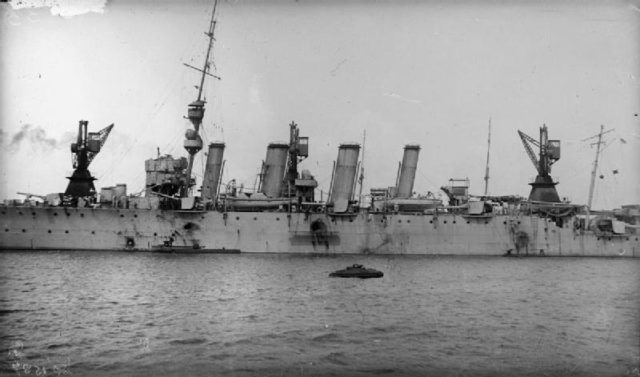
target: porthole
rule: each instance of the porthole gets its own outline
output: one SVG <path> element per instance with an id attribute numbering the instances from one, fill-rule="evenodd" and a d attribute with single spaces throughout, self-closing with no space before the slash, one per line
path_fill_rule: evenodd
<path id="1" fill-rule="evenodd" d="M 20 211 L 17 213 L 20 215 L 24 214 Z"/>
<path id="2" fill-rule="evenodd" d="M 69 232 L 69 230 L 65 230 L 65 233 L 68 234 Z"/>
<path id="3" fill-rule="evenodd" d="M 411 221 L 412 220 L 407 220 L 407 223 L 410 223 Z"/>
<path id="4" fill-rule="evenodd" d="M 157 233 L 155 231 L 153 235 L 154 235 L 155 238 L 157 235 Z"/>
<path id="5" fill-rule="evenodd" d="M 52 231 L 50 230 L 48 230 L 48 233 L 52 233 Z"/>
<path id="6" fill-rule="evenodd" d="M 22 229 L 23 234 L 25 231 L 26 233 L 26 229 Z"/>
<path id="7" fill-rule="evenodd" d="M 447 220 L 442 221 L 444 222 L 445 225 L 447 222 Z"/>
<path id="8" fill-rule="evenodd" d="M 81 213 L 80 216 L 83 217 L 84 217 L 84 213 Z"/>
<path id="9" fill-rule="evenodd" d="M 5 215 L 7 213 L 4 211 L 2 211 L 2 215 Z"/>
<path id="10" fill-rule="evenodd" d="M 453 223 L 454 224 L 458 223 L 454 220 Z"/>
<path id="11" fill-rule="evenodd" d="M 256 221 L 257 221 L 257 217 L 254 217 L 253 220 Z"/>
<path id="12" fill-rule="evenodd" d="M 432 224 L 433 222 L 433 220 L 430 220 L 429 223 Z"/>
<path id="13" fill-rule="evenodd" d="M 91 231 L 91 234 L 94 235 L 95 235 L 95 231 Z"/>
<path id="14" fill-rule="evenodd" d="M 139 216 L 136 214 L 133 215 L 135 219 L 136 218 Z"/>
<path id="15" fill-rule="evenodd" d="M 32 216 L 35 216 L 37 214 L 34 212 L 32 212 Z"/>
<path id="16" fill-rule="evenodd" d="M 398 223 L 401 223 L 403 221 L 399 220 L 398 219 Z"/>
<path id="17" fill-rule="evenodd" d="M 521 224 L 521 221 L 516 222 L 519 224 Z"/>
<path id="18" fill-rule="evenodd" d="M 508 223 L 505 221 L 502 223 L 505 225 Z"/>
<path id="19" fill-rule="evenodd" d="M 238 217 L 237 215 L 236 220 L 240 220 L 239 215 Z"/>
<path id="20" fill-rule="evenodd" d="M 467 224 L 470 224 L 470 221 L 466 221 Z"/>
<path id="21" fill-rule="evenodd" d="M 120 217 L 123 218 L 125 216 L 122 214 L 120 214 Z"/>
<path id="22" fill-rule="evenodd" d="M 278 217 L 276 217 L 276 221 L 279 221 L 281 219 Z"/>
<path id="23" fill-rule="evenodd" d="M 5 228 L 5 232 L 8 232 L 10 230 L 7 228 Z"/>
<path id="24" fill-rule="evenodd" d="M 53 214 L 54 216 L 58 216 L 58 214 L 54 212 Z"/>
<path id="25" fill-rule="evenodd" d="M 353 222 L 353 219 L 349 219 L 349 222 Z"/>

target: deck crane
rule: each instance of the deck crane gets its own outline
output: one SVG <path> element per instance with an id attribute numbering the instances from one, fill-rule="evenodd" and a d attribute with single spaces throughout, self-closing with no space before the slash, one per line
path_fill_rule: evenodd
<path id="1" fill-rule="evenodd" d="M 530 183 L 532 187 L 528 200 L 543 202 L 561 202 L 555 186 L 558 182 L 554 182 L 550 175 L 552 165 L 560 159 L 560 140 L 548 140 L 548 132 L 545 124 L 540 129 L 540 140 L 538 141 L 518 129 L 518 133 L 522 141 L 524 147 L 538 174 L 537 175 L 534 182 Z M 539 159 L 534 151 L 533 147 L 539 148 Z"/>
<path id="2" fill-rule="evenodd" d="M 72 160 L 74 171 L 71 177 L 66 177 L 69 179 L 69 183 L 64 194 L 65 196 L 80 197 L 95 196 L 95 187 L 93 183 L 95 179 L 88 170 L 90 164 L 105 143 L 114 125 L 112 124 L 97 132 L 88 133 L 88 121 L 82 120 L 79 123 L 78 134 L 76 142 L 71 144 Z"/>

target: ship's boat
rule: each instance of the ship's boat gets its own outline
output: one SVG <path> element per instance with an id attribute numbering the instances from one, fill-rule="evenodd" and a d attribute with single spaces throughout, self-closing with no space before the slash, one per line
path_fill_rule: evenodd
<path id="1" fill-rule="evenodd" d="M 362 278 L 360 279 L 369 278 L 379 278 L 385 276 L 382 272 L 374 269 L 366 268 L 360 264 L 354 264 L 351 266 L 349 266 L 342 270 L 340 270 L 330 273 L 330 277 L 355 278 Z"/>

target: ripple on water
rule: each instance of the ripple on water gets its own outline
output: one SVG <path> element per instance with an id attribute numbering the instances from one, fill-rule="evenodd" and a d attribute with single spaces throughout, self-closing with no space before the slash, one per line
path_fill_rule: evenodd
<path id="1" fill-rule="evenodd" d="M 169 342 L 169 344 L 174 345 L 196 345 L 204 343 L 206 343 L 208 339 L 197 337 L 194 338 L 176 339 Z"/>
<path id="2" fill-rule="evenodd" d="M 310 339 L 314 342 L 323 343 L 332 343 L 339 342 L 343 339 L 342 338 L 341 336 L 335 333 L 331 332 L 332 333 L 327 333 L 315 336 Z"/>
<path id="3" fill-rule="evenodd" d="M 373 369 L 357 369 L 357 372 L 365 373 L 367 375 L 387 375 L 391 374 L 392 375 L 399 371 L 398 370 L 390 368 L 375 368 Z"/>
<path id="4" fill-rule="evenodd" d="M 3 309 L 5 310 L 0 310 L 0 317 L 18 313 L 27 313 L 32 312 L 35 310 L 23 309 Z"/>
<path id="5" fill-rule="evenodd" d="M 344 353 L 340 352 L 332 352 L 322 357 L 321 360 L 335 365 L 345 366 L 349 365 L 349 359 Z"/>
<path id="6" fill-rule="evenodd" d="M 71 343 L 55 343 L 47 346 L 46 347 L 46 348 L 52 350 L 50 349 L 68 348 L 74 347 L 75 346 Z"/>

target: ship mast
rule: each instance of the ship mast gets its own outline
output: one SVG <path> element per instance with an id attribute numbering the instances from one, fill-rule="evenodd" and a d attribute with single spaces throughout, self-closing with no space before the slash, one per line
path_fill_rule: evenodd
<path id="1" fill-rule="evenodd" d="M 597 137 L 598 141 L 590 145 L 597 145 L 596 154 L 593 165 L 590 184 L 588 202 L 586 209 L 585 229 L 589 229 L 590 218 L 590 214 L 595 182 L 595 178 L 597 170 L 598 160 L 601 149 L 601 143 L 603 145 L 602 136 L 607 133 L 613 131 L 613 129 L 604 132 L 604 127 L 602 124 L 599 134 L 593 136 L 583 140 L 586 141 Z"/>
<path id="2" fill-rule="evenodd" d="M 214 40 L 214 32 L 216 24 L 215 17 L 218 1 L 215 0 L 208 32 L 204 34 L 209 38 L 205 60 L 202 69 L 197 68 L 185 63 L 183 64 L 188 67 L 196 70 L 202 73 L 198 90 L 197 100 L 188 105 L 188 118 L 193 125 L 194 129 L 188 129 L 185 135 L 184 147 L 189 154 L 189 158 L 186 173 L 186 179 L 184 185 L 181 190 L 180 197 L 187 197 L 191 186 L 191 175 L 195 156 L 202 148 L 203 143 L 199 134 L 199 130 L 204 116 L 204 106 L 206 102 L 202 97 L 205 78 L 207 75 L 215 78 L 219 80 L 219 77 L 209 73 L 210 68 L 210 64 L 209 60 Z"/>
<path id="3" fill-rule="evenodd" d="M 487 154 L 486 167 L 484 181 L 485 179 L 485 185 L 484 196 L 486 197 L 488 194 L 489 172 L 490 153 L 491 135 L 491 118 L 489 119 L 488 130 L 488 141 Z"/>
<path id="4" fill-rule="evenodd" d="M 602 140 L 603 135 L 610 132 L 615 129 L 611 129 L 607 131 L 604 131 L 604 127 L 602 124 L 599 134 L 593 136 L 583 140 L 586 141 L 597 137 L 598 141 L 590 145 L 597 145 L 596 151 L 591 177 L 587 207 L 587 227 L 588 225 L 589 211 L 591 210 L 591 206 L 592 202 L 594 189 L 595 185 L 595 179 L 597 170 L 599 155 L 601 151 L 601 146 L 604 142 Z"/>

